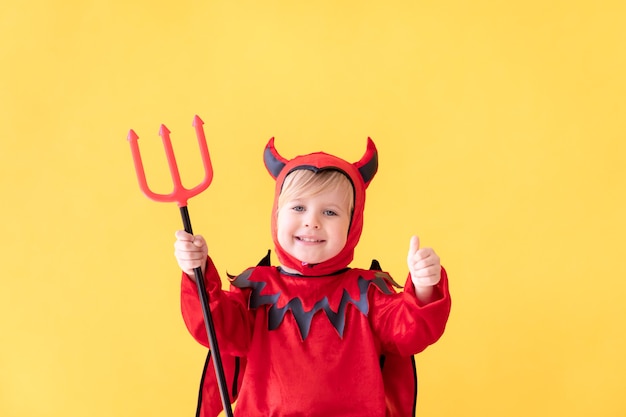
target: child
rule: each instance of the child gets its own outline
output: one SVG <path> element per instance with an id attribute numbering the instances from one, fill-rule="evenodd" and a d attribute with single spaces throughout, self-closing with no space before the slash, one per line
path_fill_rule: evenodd
<path id="1" fill-rule="evenodd" d="M 276 181 L 276 192 L 271 219 L 273 240 L 280 267 L 270 267 L 269 255 L 258 265 L 231 279 L 231 289 L 225 292 L 202 235 L 193 236 L 182 231 L 176 232 L 175 255 L 183 273 L 181 292 L 182 313 L 187 327 L 196 340 L 207 347 L 208 342 L 193 272 L 194 267 L 203 267 L 214 322 L 231 400 L 237 400 L 233 414 L 243 417 L 293 416 L 356 417 L 415 416 L 417 385 L 413 356 L 438 340 L 444 331 L 450 309 L 450 299 L 445 272 L 436 253 L 431 248 L 420 248 L 417 236 L 411 239 L 407 261 L 410 273 L 402 293 L 392 289 L 399 286 L 373 261 L 370 270 L 349 268 L 363 225 L 365 190 L 378 168 L 376 148 L 370 138 L 364 158 L 353 164 L 321 152 L 285 160 L 277 152 L 271 139 L 264 152 L 265 165 Z M 206 360 L 198 416 L 216 417 L 222 409 L 213 368 Z"/>

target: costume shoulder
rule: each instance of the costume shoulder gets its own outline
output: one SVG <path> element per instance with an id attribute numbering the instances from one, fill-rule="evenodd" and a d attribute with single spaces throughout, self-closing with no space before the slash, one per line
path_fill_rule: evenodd
<path id="1" fill-rule="evenodd" d="M 383 271 L 378 260 L 373 259 L 370 266 L 369 270 L 373 272 L 375 277 L 379 278 L 378 283 L 381 279 L 385 281 L 389 287 L 398 288 L 402 288 L 402 286 L 395 281 L 389 274 Z"/>

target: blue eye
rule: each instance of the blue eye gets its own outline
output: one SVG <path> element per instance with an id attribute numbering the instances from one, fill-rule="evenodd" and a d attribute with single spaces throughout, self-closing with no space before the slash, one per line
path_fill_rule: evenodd
<path id="1" fill-rule="evenodd" d="M 304 207 L 299 205 L 297 206 L 295 206 L 291 209 L 298 212 L 304 211 Z"/>
<path id="2" fill-rule="evenodd" d="M 325 215 L 330 216 L 337 216 L 337 213 L 335 211 L 329 210 L 325 210 L 324 213 Z"/>

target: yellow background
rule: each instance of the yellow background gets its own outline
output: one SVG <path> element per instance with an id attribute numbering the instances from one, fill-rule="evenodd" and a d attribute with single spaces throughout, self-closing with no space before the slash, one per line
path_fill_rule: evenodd
<path id="1" fill-rule="evenodd" d="M 442 340 L 417 357 L 420 379 L 419 416 L 626 416 L 626 270 L 625 261 L 626 109 L 626 3 L 622 1 L 395 1 L 60 1 L 3 2 L 0 8 L 0 150 L 2 259 L 0 265 L 0 415 L 4 417 L 83 416 L 192 416 L 205 351 L 187 335 L 178 308 L 179 273 L 173 255 L 173 232 L 182 227 L 176 205 L 152 203 L 139 192 L 126 139 L 130 127 L 138 133 L 152 187 L 169 192 L 168 174 L 157 130 L 162 122 L 169 126 L 185 182 L 193 186 L 202 176 L 191 120 L 196 113 L 203 119 L 215 170 L 213 185 L 189 205 L 195 232 L 205 234 L 220 271 L 235 273 L 256 262 L 270 246 L 269 217 L 273 185 L 262 164 L 262 148 L 272 135 L 284 157 L 323 150 L 356 162 L 364 151 L 367 136 L 374 138 L 380 153 L 380 171 L 369 189 L 365 230 L 353 264 L 366 267 L 374 257 L 399 280 L 403 280 L 409 237 L 414 232 L 437 250 L 450 274 L 454 308 Z"/>

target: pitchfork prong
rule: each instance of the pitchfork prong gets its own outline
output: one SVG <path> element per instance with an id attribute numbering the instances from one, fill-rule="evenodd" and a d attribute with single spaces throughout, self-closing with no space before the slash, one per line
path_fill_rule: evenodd
<path id="1" fill-rule="evenodd" d="M 170 130 L 162 123 L 159 130 L 159 136 L 161 136 L 170 172 L 172 177 L 172 181 L 174 186 L 174 190 L 176 190 L 183 187 L 173 150 L 173 149 L 170 137 Z"/>
<path id="2" fill-rule="evenodd" d="M 151 191 L 147 183 L 144 167 L 142 162 L 140 150 L 138 144 L 138 135 L 131 129 L 128 134 L 127 139 L 129 141 L 135 169 L 141 191 L 149 198 L 156 201 L 174 201 L 171 194 L 158 194 Z"/>
<path id="3" fill-rule="evenodd" d="M 208 148 L 204 131 L 203 127 L 204 123 L 201 118 L 197 115 L 195 115 L 192 124 L 194 126 L 202 158 L 205 174 L 204 180 L 201 185 L 207 184 L 199 192 L 203 191 L 211 183 L 213 175 L 213 171 Z"/>

